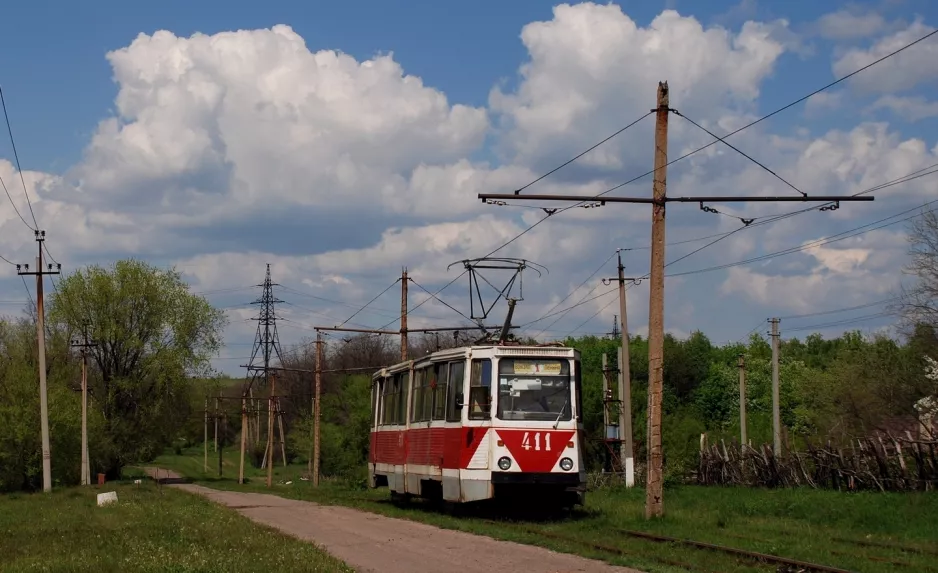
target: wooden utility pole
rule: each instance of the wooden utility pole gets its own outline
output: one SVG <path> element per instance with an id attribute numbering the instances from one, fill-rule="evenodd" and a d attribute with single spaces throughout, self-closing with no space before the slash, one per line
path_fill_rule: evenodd
<path id="1" fill-rule="evenodd" d="M 318 487 L 320 480 L 320 435 L 321 413 L 321 380 L 323 361 L 323 343 L 321 331 L 317 331 L 316 348 L 315 375 L 314 408 L 314 432 L 313 447 L 314 451 L 313 458 L 312 478 L 313 486 Z M 406 352 L 406 335 L 402 335 L 402 352 Z"/>
<path id="2" fill-rule="evenodd" d="M 778 329 L 780 318 L 772 318 L 770 321 L 772 328 L 771 334 L 772 340 L 772 400 L 773 422 L 773 450 L 776 457 L 781 455 L 780 411 L 779 400 L 779 333 Z"/>
<path id="3" fill-rule="evenodd" d="M 741 443 L 744 447 L 747 443 L 746 400 L 746 378 L 745 355 L 741 353 L 738 356 L 739 386 L 739 405 L 740 421 Z"/>
<path id="4" fill-rule="evenodd" d="M 270 393 L 268 401 L 268 421 L 267 444 L 266 456 L 267 470 L 267 488 L 272 487 L 273 459 L 274 410 L 275 391 L 276 381 L 276 372 L 270 372 L 269 381 L 270 379 L 269 391 Z"/>
<path id="5" fill-rule="evenodd" d="M 646 497 L 645 518 L 663 516 L 662 436 L 661 431 L 663 381 L 665 228 L 668 119 L 669 115 L 669 95 L 667 82 L 658 82 L 655 140 L 653 196 L 654 201 L 651 240 L 649 335 L 648 443 L 647 452 Z"/>
<path id="6" fill-rule="evenodd" d="M 405 267 L 402 273 L 401 283 L 402 281 L 401 310 L 400 328 L 401 346 L 401 360 L 406 362 L 408 353 L 407 326 L 408 302 L 408 275 Z"/>
<path id="7" fill-rule="evenodd" d="M 87 409 L 88 391 L 87 368 L 87 350 L 96 345 L 88 339 L 87 327 L 84 327 L 83 338 L 72 342 L 71 346 L 79 348 L 81 355 L 81 384 L 82 400 L 81 423 L 81 485 L 90 485 L 91 481 L 90 476 L 90 464 L 88 446 Z"/>
<path id="8" fill-rule="evenodd" d="M 37 334 L 39 379 L 41 427 L 41 436 L 43 479 L 43 492 L 51 492 L 52 487 L 51 468 L 51 453 L 49 431 L 49 424 L 45 345 L 44 318 L 44 296 L 43 292 L 44 280 L 44 275 L 53 275 L 60 274 L 61 265 L 59 263 L 54 271 L 52 263 L 48 265 L 48 270 L 43 270 L 43 243 L 45 239 L 45 230 L 34 230 L 35 236 L 39 248 L 35 271 L 30 271 L 28 264 L 22 266 L 26 269 L 21 271 L 21 265 L 17 264 L 17 274 L 22 275 L 35 275 L 37 292 L 36 302 L 37 308 Z"/>
<path id="9" fill-rule="evenodd" d="M 621 259 L 621 251 L 618 251 L 618 277 L 620 305 L 621 335 L 621 344 L 619 352 L 619 391 L 620 409 L 619 414 L 620 440 L 620 456 L 625 474 L 626 487 L 634 487 L 634 468 L 631 405 L 630 355 L 627 316 L 627 307 L 624 268 Z"/>

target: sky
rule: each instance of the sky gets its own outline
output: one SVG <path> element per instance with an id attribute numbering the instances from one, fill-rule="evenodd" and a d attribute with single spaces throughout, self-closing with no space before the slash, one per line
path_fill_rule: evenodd
<path id="1" fill-rule="evenodd" d="M 179 270 L 193 289 L 227 312 L 226 346 L 212 364 L 221 372 L 242 376 L 254 335 L 259 285 L 269 263 L 280 304 L 279 336 L 284 350 L 315 335 L 315 325 L 397 329 L 400 269 L 409 268 L 411 328 L 468 325 L 469 281 L 457 261 L 486 255 L 538 221 L 557 203 L 518 201 L 503 206 L 482 204 L 477 193 L 511 193 L 641 117 L 633 127 L 523 191 L 527 193 L 596 195 L 653 168 L 655 98 L 659 80 L 670 86 L 669 158 L 676 158 L 714 140 L 703 128 L 721 137 L 928 33 L 938 21 L 938 5 L 926 0 L 884 0 L 854 3 L 744 0 L 556 4 L 538 0 L 460 3 L 417 0 L 399 6 L 381 2 L 166 2 L 133 8 L 108 0 L 82 4 L 40 1 L 7 6 L 0 36 L 0 78 L 23 176 L 18 172 L 10 140 L 0 135 L 0 176 L 12 199 L 0 202 L 0 255 L 14 263 L 35 262 L 31 208 L 63 273 L 132 256 Z M 872 193 L 876 200 L 775 218 L 816 204 L 776 203 L 709 205 L 670 203 L 667 216 L 665 327 L 678 337 L 699 330 L 720 344 L 768 330 L 767 317 L 781 317 L 782 337 L 837 336 L 845 330 L 888 332 L 894 320 L 882 311 L 911 278 L 901 271 L 908 262 L 907 220 L 936 198 L 938 109 L 938 35 L 733 136 L 728 141 L 767 169 L 720 142 L 667 168 L 670 196 L 733 195 L 853 194 L 896 181 Z M 650 205 L 608 204 L 557 213 L 496 253 L 542 265 L 547 271 L 526 270 L 514 321 L 521 333 L 547 339 L 609 332 L 619 310 L 614 285 L 600 282 L 615 275 L 618 248 L 628 276 L 642 277 L 649 271 Z M 0 263 L 0 313 L 21 315 L 28 295 L 13 264 Z M 645 336 L 648 330 L 648 280 L 628 288 L 628 331 Z M 610 194 L 650 197 L 652 178 L 644 176 Z M 482 275 L 500 288 L 511 275 L 490 270 Z M 501 323 L 508 306 L 498 301 L 488 322 Z M 485 286 L 482 299 L 490 305 L 496 293 Z"/>

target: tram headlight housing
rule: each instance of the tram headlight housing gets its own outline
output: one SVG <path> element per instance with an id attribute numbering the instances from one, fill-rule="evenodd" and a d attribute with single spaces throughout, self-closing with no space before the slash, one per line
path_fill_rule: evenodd
<path id="1" fill-rule="evenodd" d="M 502 456 L 504 457 L 499 458 L 498 463 L 497 461 L 498 466 L 502 471 L 506 471 L 510 469 L 512 462 L 510 458 L 506 456 Z"/>
<path id="2" fill-rule="evenodd" d="M 573 460 L 567 457 L 565 457 L 560 460 L 560 465 L 561 469 L 565 471 L 569 471 L 573 468 L 574 464 Z"/>

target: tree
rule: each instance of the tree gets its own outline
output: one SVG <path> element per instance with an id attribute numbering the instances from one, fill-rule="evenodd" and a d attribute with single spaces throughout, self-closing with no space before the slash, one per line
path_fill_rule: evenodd
<path id="1" fill-rule="evenodd" d="M 910 247 L 911 262 L 903 271 L 916 277 L 917 281 L 913 287 L 905 290 L 898 309 L 909 326 L 923 323 L 932 326 L 938 326 L 938 214 L 933 210 L 925 210 L 920 216 L 913 219 L 909 231 L 908 239 Z"/>
<path id="2" fill-rule="evenodd" d="M 63 326 L 69 333 L 88 335 L 96 344 L 90 351 L 89 393 L 104 418 L 107 434 L 116 447 L 110 468 L 112 472 L 128 462 L 150 459 L 169 443 L 188 417 L 187 385 L 190 378 L 207 377 L 211 369 L 209 360 L 221 347 L 221 333 L 226 323 L 224 313 L 214 308 L 202 297 L 193 295 L 176 270 L 162 270 L 138 260 L 121 260 L 108 269 L 94 265 L 63 277 L 49 302 L 49 320 Z"/>

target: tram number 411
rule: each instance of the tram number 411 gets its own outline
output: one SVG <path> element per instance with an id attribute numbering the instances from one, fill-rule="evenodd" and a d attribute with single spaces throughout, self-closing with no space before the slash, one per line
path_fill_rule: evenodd
<path id="1" fill-rule="evenodd" d="M 525 432 L 523 436 L 521 446 L 526 450 L 532 450 L 532 446 L 535 451 L 541 451 L 542 437 L 542 432 L 533 432 L 533 447 L 532 444 L 531 432 Z M 543 451 L 551 451 L 551 434 L 545 432 L 543 439 L 544 446 Z"/>

